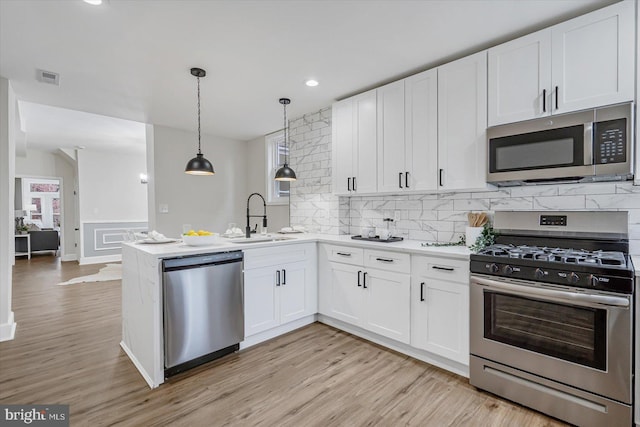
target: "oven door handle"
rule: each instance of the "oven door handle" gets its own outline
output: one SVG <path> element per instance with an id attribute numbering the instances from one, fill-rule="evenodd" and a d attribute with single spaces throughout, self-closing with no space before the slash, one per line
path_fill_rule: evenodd
<path id="1" fill-rule="evenodd" d="M 606 306 L 623 307 L 629 308 L 630 302 L 628 298 L 611 296 L 582 294 L 583 293 L 569 292 L 538 288 L 520 285 L 513 285 L 481 277 L 471 276 L 471 282 L 480 285 L 505 291 L 518 296 L 540 297 L 556 301 L 592 307 Z"/>

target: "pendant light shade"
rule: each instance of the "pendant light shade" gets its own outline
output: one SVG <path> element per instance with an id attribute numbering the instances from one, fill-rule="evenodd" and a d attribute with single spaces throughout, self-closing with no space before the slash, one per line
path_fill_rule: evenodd
<path id="1" fill-rule="evenodd" d="M 198 129 L 198 154 L 188 162 L 185 169 L 185 173 L 193 175 L 212 175 L 215 173 L 211 162 L 205 158 L 201 151 L 201 134 L 200 111 L 200 78 L 206 76 L 206 71 L 199 68 L 191 68 L 191 74 L 197 78 L 197 107 Z"/>
<path id="2" fill-rule="evenodd" d="M 288 127 L 288 123 L 286 113 L 286 106 L 291 103 L 290 99 L 286 98 L 280 98 L 279 101 L 283 106 L 284 110 L 284 137 L 286 152 L 284 165 L 276 171 L 275 178 L 276 181 L 296 181 L 297 177 L 293 169 L 289 167 L 288 163 L 289 157 L 289 148 Z"/>

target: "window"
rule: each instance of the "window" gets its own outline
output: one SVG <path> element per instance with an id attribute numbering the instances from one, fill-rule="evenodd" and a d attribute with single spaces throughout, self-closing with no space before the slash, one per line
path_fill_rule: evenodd
<path id="1" fill-rule="evenodd" d="M 59 229 L 61 221 L 60 184 L 58 180 L 38 179 L 34 179 L 24 178 L 22 191 L 24 204 L 24 208 L 27 212 L 26 220 L 43 228 L 52 228 Z"/>
<path id="2" fill-rule="evenodd" d="M 290 182 L 280 181 L 275 181 L 275 174 L 278 169 L 282 167 L 288 155 L 288 149 L 285 145 L 284 134 L 283 130 L 266 136 L 267 163 L 266 168 L 267 172 L 266 176 L 267 188 L 267 202 L 271 204 L 286 204 L 289 202 Z"/>

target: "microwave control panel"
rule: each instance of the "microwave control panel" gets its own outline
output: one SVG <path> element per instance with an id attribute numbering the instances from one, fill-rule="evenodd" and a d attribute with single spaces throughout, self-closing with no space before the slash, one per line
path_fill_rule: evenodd
<path id="1" fill-rule="evenodd" d="M 622 163 L 626 162 L 626 147 L 627 143 L 626 130 L 626 118 L 619 119 L 594 123 L 594 146 L 595 164 L 599 164 Z"/>

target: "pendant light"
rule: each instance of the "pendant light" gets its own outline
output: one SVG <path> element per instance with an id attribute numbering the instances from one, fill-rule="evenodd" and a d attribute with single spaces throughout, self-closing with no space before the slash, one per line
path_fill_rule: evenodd
<path id="1" fill-rule="evenodd" d="M 206 76 L 206 71 L 199 68 L 191 68 L 191 74 L 197 78 L 197 106 L 198 128 L 198 154 L 188 162 L 185 169 L 185 173 L 193 175 L 212 175 L 215 173 L 211 162 L 204 157 L 201 151 L 201 137 L 200 114 L 200 78 Z"/>
<path id="2" fill-rule="evenodd" d="M 291 103 L 290 99 L 286 98 L 280 98 L 279 101 L 283 106 L 284 110 L 284 137 L 286 153 L 285 156 L 285 161 L 284 166 L 277 170 L 275 177 L 275 181 L 296 181 L 296 175 L 293 169 L 288 166 L 289 150 L 288 125 L 286 113 L 286 106 Z"/>

